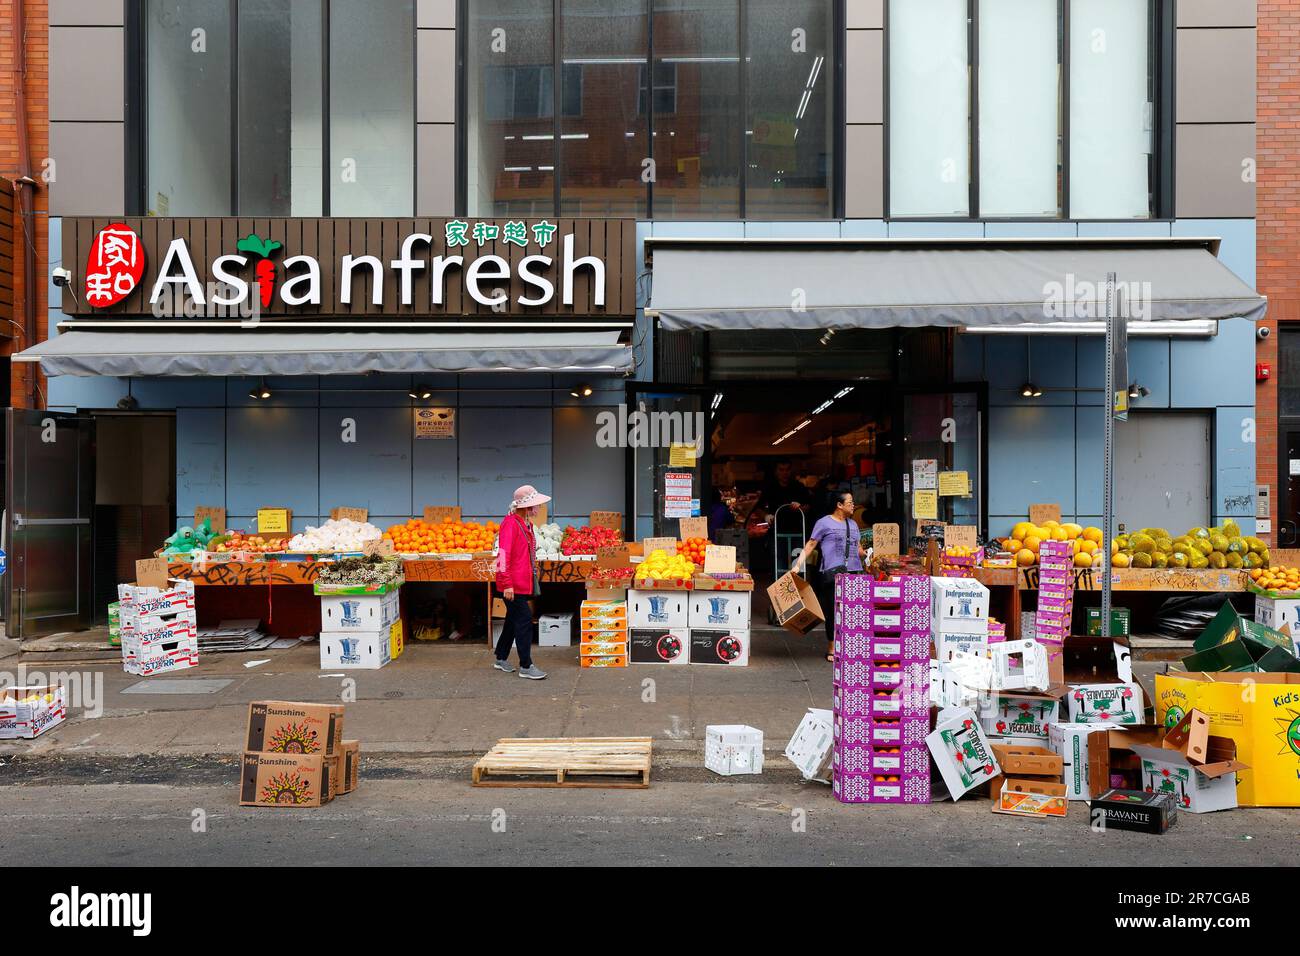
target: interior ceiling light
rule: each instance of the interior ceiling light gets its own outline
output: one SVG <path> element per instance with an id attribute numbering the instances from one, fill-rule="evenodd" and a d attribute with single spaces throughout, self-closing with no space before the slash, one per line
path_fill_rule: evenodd
<path id="1" fill-rule="evenodd" d="M 1037 398 L 1043 395 L 1042 389 L 1030 382 L 1026 382 L 1021 388 L 1021 395 L 1026 398 Z"/>
<path id="2" fill-rule="evenodd" d="M 267 386 L 264 379 L 259 379 L 258 383 L 249 393 L 249 397 L 258 400 L 268 400 L 271 396 L 271 391 Z"/>

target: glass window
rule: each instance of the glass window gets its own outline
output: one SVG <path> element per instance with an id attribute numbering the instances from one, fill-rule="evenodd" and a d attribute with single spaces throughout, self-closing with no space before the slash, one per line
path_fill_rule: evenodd
<path id="1" fill-rule="evenodd" d="M 970 111 L 967 0 L 906 0 L 890 4 L 888 33 L 890 72 L 889 95 L 889 153 L 890 215 L 898 217 L 963 217 L 970 214 Z"/>
<path id="2" fill-rule="evenodd" d="M 320 4 L 278 0 L 241 0 L 239 7 L 239 214 L 247 216 L 319 216 L 322 212 L 322 32 Z"/>
<path id="3" fill-rule="evenodd" d="M 1152 214 L 1153 133 L 1152 68 L 1149 0 L 1072 0 L 1070 34 L 1070 215 L 1075 218 L 1146 218 Z"/>
<path id="4" fill-rule="evenodd" d="M 553 0 L 478 0 L 470 5 L 467 39 L 467 59 L 464 80 L 467 90 L 467 214 L 474 216 L 554 216 L 555 150 L 553 67 Z M 563 109 L 582 105 L 582 82 L 564 84 L 576 91 L 577 103 L 567 98 Z"/>
<path id="5" fill-rule="evenodd" d="M 781 218 L 816 219 L 832 215 L 831 163 L 834 70 L 827 65 L 832 53 L 833 12 L 829 0 L 754 0 L 746 5 L 748 136 L 745 213 L 748 219 Z"/>
<path id="6" fill-rule="evenodd" d="M 980 215 L 996 217 L 1058 217 L 1061 211 L 1060 0 L 979 0 L 979 159 Z"/>
<path id="7" fill-rule="evenodd" d="M 561 124 L 561 210 L 563 215 L 647 217 L 648 195 L 644 161 L 649 157 L 648 119 L 644 106 L 648 41 L 646 0 L 561 0 L 564 115 Z"/>
<path id="8" fill-rule="evenodd" d="M 739 5 L 733 0 L 653 0 L 654 13 L 653 32 L 654 74 L 657 80 L 670 65 L 676 75 L 674 113 L 653 117 L 653 213 L 656 219 L 734 219 L 740 217 L 740 174 L 743 155 L 739 58 Z"/>
<path id="9" fill-rule="evenodd" d="M 201 216 L 231 212 L 231 64 L 230 7 L 227 0 L 150 0 L 144 18 L 145 29 L 147 125 L 152 134 L 147 137 L 145 208 L 150 214 L 162 216 Z"/>
<path id="10" fill-rule="evenodd" d="M 413 71 L 414 19 L 413 0 L 330 0 L 330 138 L 331 216 L 400 216 L 412 214 L 414 204 L 414 80 Z"/>

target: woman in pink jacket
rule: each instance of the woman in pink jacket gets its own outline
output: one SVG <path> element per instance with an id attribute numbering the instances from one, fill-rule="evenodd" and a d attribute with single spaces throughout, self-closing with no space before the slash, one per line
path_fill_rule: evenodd
<path id="1" fill-rule="evenodd" d="M 523 485 L 515 491 L 509 514 L 502 521 L 499 533 L 495 579 L 507 608 L 501 636 L 496 645 L 494 667 L 506 673 L 514 672 L 514 667 L 507 661 L 512 639 L 517 647 L 520 677 L 536 680 L 545 679 L 547 674 L 531 662 L 532 614 L 527 598 L 538 591 L 535 530 L 531 519 L 538 507 L 551 499 L 530 485 Z"/>

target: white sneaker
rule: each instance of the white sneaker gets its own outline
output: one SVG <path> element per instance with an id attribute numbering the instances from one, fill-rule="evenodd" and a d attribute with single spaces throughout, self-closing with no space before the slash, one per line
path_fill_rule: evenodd
<path id="1" fill-rule="evenodd" d="M 548 675 L 534 664 L 526 668 L 519 669 L 519 677 L 534 680 L 541 680 L 546 678 Z"/>

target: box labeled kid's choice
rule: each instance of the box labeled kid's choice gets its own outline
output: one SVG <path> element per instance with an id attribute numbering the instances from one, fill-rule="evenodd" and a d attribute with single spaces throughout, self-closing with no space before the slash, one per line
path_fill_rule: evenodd
<path id="1" fill-rule="evenodd" d="M 258 752 L 296 754 L 335 754 L 341 751 L 344 709 L 342 705 L 276 701 L 262 701 L 250 704 L 245 750 Z"/>

